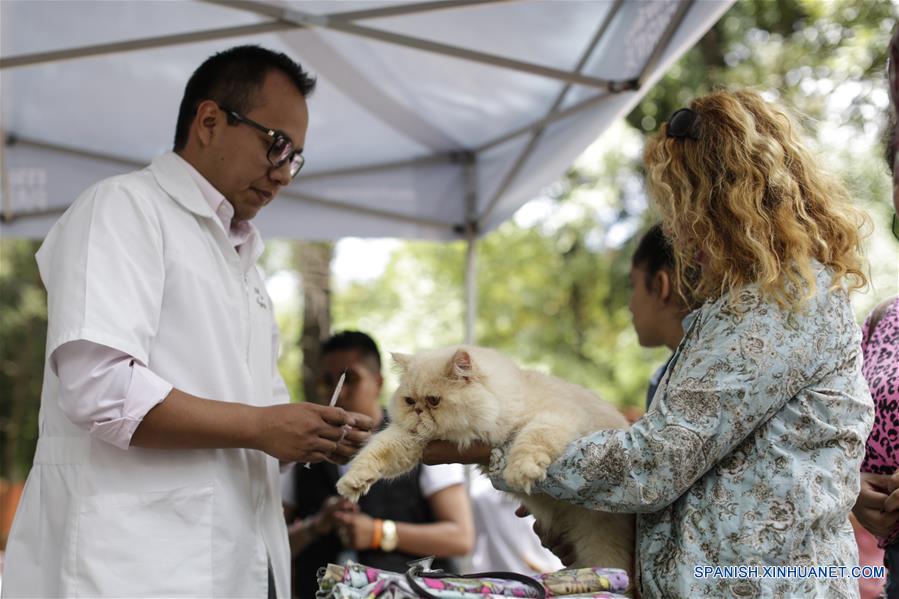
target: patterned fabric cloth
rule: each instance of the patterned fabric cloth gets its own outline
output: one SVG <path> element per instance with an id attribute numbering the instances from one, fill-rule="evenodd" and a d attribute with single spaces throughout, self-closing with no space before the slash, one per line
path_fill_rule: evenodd
<path id="1" fill-rule="evenodd" d="M 350 562 L 346 567 L 330 564 L 320 573 L 318 598 L 334 599 L 417 598 L 405 578 L 404 574 L 381 570 Z M 544 586 L 547 596 L 604 599 L 624 599 L 623 593 L 628 587 L 628 575 L 621 569 L 593 568 L 573 569 L 538 575 L 533 577 Z M 516 597 L 525 598 L 537 596 L 536 590 L 521 582 L 509 579 L 489 578 L 430 578 L 426 575 L 417 578 L 417 582 L 432 594 L 449 599 L 478 599 Z"/>
<path id="2" fill-rule="evenodd" d="M 594 593 L 608 591 L 614 593 L 622 593 L 628 588 L 629 580 L 626 572 L 618 569 L 595 567 L 593 568 L 565 569 L 555 572 L 540 574 L 534 577 L 543 584 L 548 596 L 564 597 L 579 596 L 598 596 Z M 604 594 L 599 596 L 607 597 L 611 595 Z"/>
<path id="3" fill-rule="evenodd" d="M 706 303 L 695 315 L 661 382 L 649 411 L 628 430 L 601 431 L 571 443 L 536 489 L 557 498 L 594 509 L 637 513 L 639 583 L 642 597 L 858 597 L 858 583 L 850 578 L 763 578 L 763 566 L 857 566 L 857 551 L 848 515 L 859 491 L 859 469 L 873 418 L 872 401 L 861 372 L 860 334 L 845 291 L 830 289 L 832 276 L 818 265 L 816 292 L 798 314 L 780 308 L 751 287 L 740 291 L 731 303 L 724 299 Z M 758 565 L 758 578 L 698 577 L 696 567 Z M 508 447 L 493 450 L 489 472 L 496 487 L 509 489 L 502 477 Z"/>
<path id="4" fill-rule="evenodd" d="M 873 428 L 866 445 L 866 455 L 862 465 L 862 471 L 891 475 L 899 468 L 899 439 L 896 434 L 899 429 L 899 297 L 896 297 L 879 316 L 874 327 L 874 313 L 865 322 L 862 335 L 863 373 L 871 391 L 875 407 L 875 418 Z M 888 539 L 879 539 L 880 548 L 899 537 L 899 526 L 897 526 Z"/>

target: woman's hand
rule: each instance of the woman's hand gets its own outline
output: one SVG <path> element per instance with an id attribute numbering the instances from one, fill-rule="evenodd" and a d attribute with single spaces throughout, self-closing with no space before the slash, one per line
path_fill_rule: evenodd
<path id="1" fill-rule="evenodd" d="M 369 516 L 364 513 L 358 511 L 354 512 L 344 512 L 336 512 L 335 517 L 337 524 L 337 532 L 338 536 L 345 547 L 354 550 L 363 550 L 372 548 L 372 543 L 374 536 L 374 520 Z"/>
<path id="2" fill-rule="evenodd" d="M 328 497 L 318 512 L 314 515 L 312 525 L 313 531 L 318 537 L 330 533 L 338 525 L 339 521 L 336 514 L 344 513 L 351 514 L 358 511 L 359 506 L 346 499 L 335 495 Z"/>
<path id="3" fill-rule="evenodd" d="M 884 508 L 882 509 L 886 512 L 893 512 L 899 510 L 899 470 L 879 481 L 884 484 L 883 485 L 888 496 L 884 503 Z M 861 474 L 864 478 L 865 473 Z M 864 488 L 864 481 L 862 485 Z"/>
<path id="4" fill-rule="evenodd" d="M 888 497 L 894 499 L 899 499 L 899 495 L 893 498 L 893 494 L 888 495 L 892 476 L 869 473 L 861 473 L 861 483 L 860 492 L 852 511 L 859 523 L 867 530 L 878 537 L 887 539 L 899 520 L 899 512 L 888 509 Z"/>
<path id="5" fill-rule="evenodd" d="M 542 545 L 558 557 L 566 567 L 571 566 L 576 560 L 576 553 L 574 547 L 568 543 L 564 542 L 560 535 L 544 529 L 536 519 L 532 528 L 539 538 Z M 520 505 L 516 510 L 516 516 L 523 518 L 531 514 L 524 505 Z"/>
<path id="6" fill-rule="evenodd" d="M 489 465 L 491 446 L 484 442 L 476 442 L 463 450 L 459 449 L 457 443 L 446 441 L 432 441 L 425 447 L 422 458 L 422 462 L 429 465 L 454 463 L 469 464 Z"/>

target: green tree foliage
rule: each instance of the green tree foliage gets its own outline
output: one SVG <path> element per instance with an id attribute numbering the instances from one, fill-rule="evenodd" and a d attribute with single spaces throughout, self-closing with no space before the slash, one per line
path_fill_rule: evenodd
<path id="1" fill-rule="evenodd" d="M 739 0 L 718 22 L 666 75 L 646 96 L 626 119 L 635 127 L 650 133 L 675 110 L 687 104 L 691 98 L 721 87 L 750 87 L 779 99 L 815 120 L 826 118 L 853 125 L 859 129 L 874 126 L 887 104 L 884 71 L 887 44 L 897 16 L 897 4 L 888 0 Z"/>
<path id="2" fill-rule="evenodd" d="M 36 241 L 0 240 L 0 399 L 0 445 L 3 449 L 1 478 L 20 481 L 27 474 L 36 445 L 38 430 L 38 411 L 41 388 L 47 326 L 46 293 L 40 280 L 33 256 L 39 245 Z"/>

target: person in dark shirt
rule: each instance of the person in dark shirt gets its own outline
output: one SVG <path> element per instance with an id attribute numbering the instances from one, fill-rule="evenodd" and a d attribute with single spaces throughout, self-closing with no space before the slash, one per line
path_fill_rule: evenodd
<path id="1" fill-rule="evenodd" d="M 317 589 L 317 571 L 328 563 L 339 563 L 347 558 L 377 568 L 402 572 L 408 569 L 407 562 L 425 556 L 437 556 L 433 567 L 456 571 L 449 558 L 466 555 L 474 546 L 474 525 L 465 483 L 464 467 L 457 464 L 433 466 L 420 465 L 408 475 L 389 481 L 379 481 L 356 505 L 338 496 L 334 486 L 346 467 L 329 464 L 313 464 L 308 470 L 299 465 L 288 475 L 284 485 L 284 499 L 291 551 L 294 558 L 294 595 L 305 599 L 314 597 Z M 322 345 L 321 397 L 329 399 L 342 372 L 346 369 L 347 377 L 336 406 L 370 415 L 376 429 L 386 427 L 386 415 L 379 401 L 383 381 L 378 346 L 371 337 L 359 331 L 345 331 L 330 338 Z"/>

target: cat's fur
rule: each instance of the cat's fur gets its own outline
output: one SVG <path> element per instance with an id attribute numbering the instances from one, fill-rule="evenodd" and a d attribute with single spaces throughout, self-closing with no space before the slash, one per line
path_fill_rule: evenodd
<path id="1" fill-rule="evenodd" d="M 353 500 L 366 493 L 374 481 L 402 475 L 420 462 L 423 450 L 429 441 L 443 439 L 465 447 L 475 441 L 485 441 L 492 446 L 498 446 L 515 437 L 508 451 L 504 477 L 509 485 L 520 492 L 514 494 L 546 529 L 559 533 L 576 549 L 577 561 L 573 567 L 601 566 L 621 568 L 633 575 L 635 524 L 633 515 L 593 511 L 541 495 L 527 495 L 533 484 L 545 477 L 547 468 L 571 441 L 601 429 L 622 429 L 628 426 L 626 419 L 614 408 L 586 389 L 542 373 L 520 369 L 511 359 L 494 350 L 470 346 L 458 346 L 428 351 L 414 355 L 392 354 L 404 374 L 389 406 L 390 425 L 372 438 L 352 462 L 348 471 L 338 482 L 337 489 L 340 494 Z"/>

